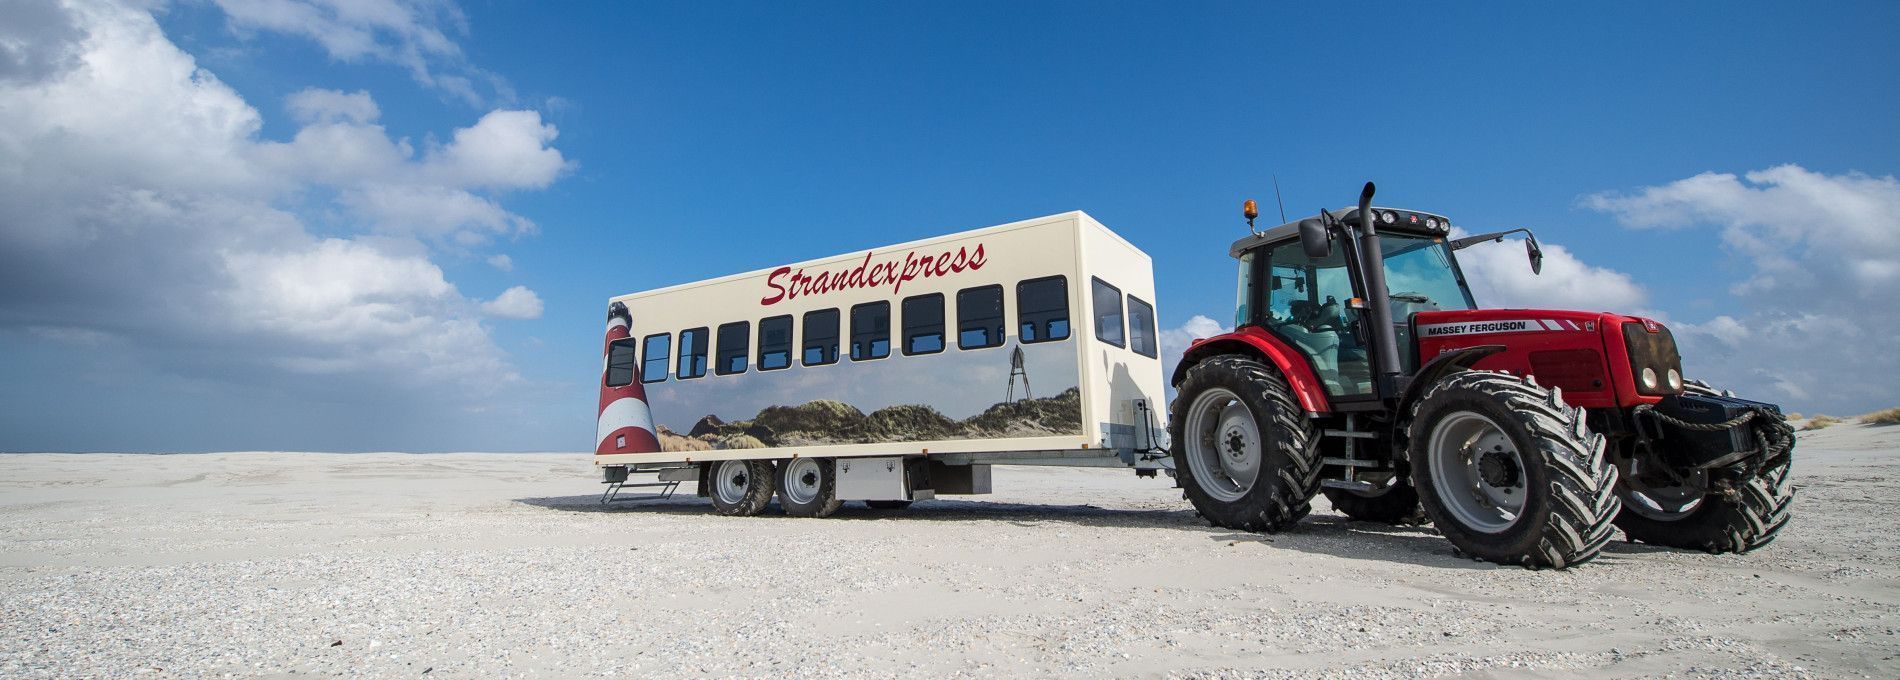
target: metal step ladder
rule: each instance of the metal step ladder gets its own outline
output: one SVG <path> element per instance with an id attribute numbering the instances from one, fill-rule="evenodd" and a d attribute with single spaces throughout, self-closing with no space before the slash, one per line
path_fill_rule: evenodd
<path id="1" fill-rule="evenodd" d="M 601 497 L 600 504 L 605 505 L 616 502 L 628 503 L 665 501 L 670 499 L 681 482 L 676 480 L 658 479 L 660 471 L 630 472 L 619 481 L 611 480 L 602 481 L 608 486 Z M 633 474 L 653 474 L 658 481 L 646 481 L 638 482 L 630 481 Z M 628 493 L 623 498 L 621 491 L 628 489 L 650 489 L 659 489 L 649 493 Z"/>
<path id="2" fill-rule="evenodd" d="M 1320 460 L 1323 464 L 1343 467 L 1343 479 L 1321 479 L 1321 487 L 1363 492 L 1371 492 L 1378 488 L 1371 483 L 1355 479 L 1356 473 L 1362 469 L 1388 469 L 1386 462 L 1360 459 L 1356 457 L 1358 441 L 1364 439 L 1372 440 L 1378 438 L 1377 433 L 1357 430 L 1354 415 L 1348 413 L 1345 417 L 1345 429 L 1321 431 L 1322 437 L 1335 437 L 1343 439 L 1343 455 L 1339 457 L 1325 457 Z"/>

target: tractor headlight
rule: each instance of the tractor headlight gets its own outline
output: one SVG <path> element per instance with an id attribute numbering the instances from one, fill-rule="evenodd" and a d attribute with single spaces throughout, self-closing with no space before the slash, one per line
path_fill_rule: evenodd
<path id="1" fill-rule="evenodd" d="M 1682 390 L 1681 359 L 1672 335 L 1666 327 L 1654 322 L 1625 322 L 1622 329 L 1628 355 L 1630 374 L 1636 383 L 1634 387 L 1638 394 L 1648 396 L 1678 395 Z"/>

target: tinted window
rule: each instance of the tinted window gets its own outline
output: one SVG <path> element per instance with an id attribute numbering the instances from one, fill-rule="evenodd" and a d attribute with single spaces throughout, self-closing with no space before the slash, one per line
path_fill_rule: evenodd
<path id="1" fill-rule="evenodd" d="M 670 355 L 671 336 L 667 334 L 647 335 L 643 342 L 642 355 L 644 359 L 640 374 L 642 383 L 652 383 L 664 381 L 668 374 L 668 363 Z"/>
<path id="2" fill-rule="evenodd" d="M 686 379 L 702 377 L 706 374 L 709 333 L 706 327 L 680 331 L 680 349 L 676 377 Z"/>
<path id="3" fill-rule="evenodd" d="M 906 355 L 940 352 L 944 347 L 944 321 L 943 312 L 944 296 L 940 293 L 906 298 L 902 303 L 902 316 L 904 351 Z"/>
<path id="4" fill-rule="evenodd" d="M 883 358 L 889 355 L 890 323 L 890 306 L 888 302 L 875 302 L 857 305 L 851 308 L 850 330 L 851 340 L 850 356 L 854 361 Z"/>
<path id="5" fill-rule="evenodd" d="M 718 326 L 715 372 L 720 375 L 736 374 L 745 372 L 749 356 L 750 326 L 749 322 L 733 322 Z"/>
<path id="6" fill-rule="evenodd" d="M 635 357 L 636 341 L 628 338 L 613 342 L 609 348 L 605 384 L 610 387 L 618 387 L 630 384 L 635 373 Z"/>
<path id="7" fill-rule="evenodd" d="M 959 348 L 971 349 L 1000 346 L 1004 341 L 1003 289 L 1000 284 L 958 291 L 957 310 L 959 337 Z"/>
<path id="8" fill-rule="evenodd" d="M 793 339 L 792 334 L 793 321 L 790 315 L 767 318 L 760 322 L 758 367 L 762 370 L 774 370 L 787 368 L 791 361 Z"/>
<path id="9" fill-rule="evenodd" d="M 1095 334 L 1098 339 L 1118 347 L 1125 346 L 1123 327 L 1122 297 L 1119 289 L 1106 283 L 1099 279 L 1094 279 L 1092 287 L 1092 304 L 1094 316 Z"/>
<path id="10" fill-rule="evenodd" d="M 1132 295 L 1127 297 L 1128 307 L 1129 348 L 1136 353 L 1150 357 L 1158 357 L 1155 319 L 1153 306 Z"/>
<path id="11" fill-rule="evenodd" d="M 838 352 L 840 333 L 839 326 L 840 314 L 838 308 L 807 312 L 804 317 L 804 340 L 801 346 L 801 360 L 804 365 L 820 365 L 834 363 L 838 360 Z"/>
<path id="12" fill-rule="evenodd" d="M 1068 300 L 1066 290 L 1066 279 L 1060 275 L 1021 282 L 1017 286 L 1016 302 L 1018 311 L 1019 340 L 1026 343 L 1065 339 L 1070 335 Z"/>

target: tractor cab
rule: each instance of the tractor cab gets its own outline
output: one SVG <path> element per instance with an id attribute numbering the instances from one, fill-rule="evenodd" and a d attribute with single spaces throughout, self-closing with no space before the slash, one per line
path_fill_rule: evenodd
<path id="1" fill-rule="evenodd" d="M 1239 284 L 1235 327 L 1257 327 L 1293 346 L 1310 362 L 1331 401 L 1349 401 L 1379 398 L 1372 360 L 1375 338 L 1368 325 L 1371 296 L 1352 247 L 1330 248 L 1321 256 L 1310 255 L 1301 235 L 1301 222 L 1290 222 L 1238 240 L 1229 251 L 1239 262 Z M 1477 308 L 1447 239 L 1451 226 L 1447 217 L 1404 209 L 1371 208 L 1382 228 L 1378 236 L 1389 296 L 1394 339 L 1402 348 L 1412 346 L 1409 319 L 1418 312 Z M 1416 352 L 1399 351 L 1397 372 L 1408 376 L 1417 370 Z M 1356 220 L 1356 210 L 1344 210 L 1341 220 Z"/>

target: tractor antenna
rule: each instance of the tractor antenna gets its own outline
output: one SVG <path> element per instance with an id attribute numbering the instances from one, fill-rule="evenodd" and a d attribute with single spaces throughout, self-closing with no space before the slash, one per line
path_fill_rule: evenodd
<path id="1" fill-rule="evenodd" d="M 1284 203 L 1281 194 L 1280 188 L 1277 181 L 1277 174 L 1272 176 L 1274 186 L 1276 193 L 1276 202 L 1278 205 L 1281 219 L 1283 224 L 1287 222 L 1284 209 Z"/>

